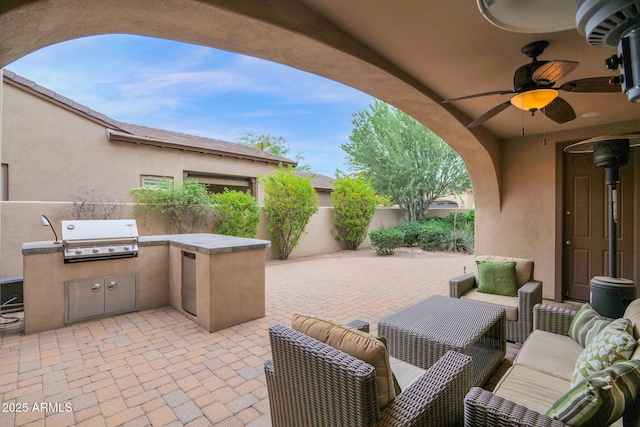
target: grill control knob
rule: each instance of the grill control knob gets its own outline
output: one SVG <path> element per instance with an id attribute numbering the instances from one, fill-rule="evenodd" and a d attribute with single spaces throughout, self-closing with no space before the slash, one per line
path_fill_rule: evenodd
<path id="1" fill-rule="evenodd" d="M 75 252 L 75 254 L 79 254 L 78 255 L 82 254 L 82 250 L 80 249 L 76 249 Z"/>
<path id="2" fill-rule="evenodd" d="M 130 250 L 130 247 L 129 246 L 125 246 L 124 245 L 123 250 L 126 251 Z"/>
<path id="3" fill-rule="evenodd" d="M 99 249 L 97 248 L 93 248 L 92 252 L 94 253 L 98 253 L 99 251 Z"/>
<path id="4" fill-rule="evenodd" d="M 108 250 L 110 252 L 114 252 L 115 250 L 115 248 L 111 247 L 109 247 Z"/>

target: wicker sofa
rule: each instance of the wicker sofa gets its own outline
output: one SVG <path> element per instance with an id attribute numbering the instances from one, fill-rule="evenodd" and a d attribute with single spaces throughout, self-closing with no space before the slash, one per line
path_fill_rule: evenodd
<path id="1" fill-rule="evenodd" d="M 453 279 L 449 281 L 449 297 L 468 299 L 472 301 L 496 305 L 504 308 L 506 313 L 506 340 L 520 343 L 524 342 L 533 329 L 533 306 L 542 302 L 542 282 L 533 279 L 534 267 L 534 261 L 526 259 L 487 255 L 476 256 L 476 262 L 514 262 L 518 284 L 517 295 L 512 297 L 478 292 L 478 274 L 472 272 Z"/>
<path id="2" fill-rule="evenodd" d="M 545 412 L 562 396 L 571 389 L 571 379 L 576 361 L 584 348 L 569 336 L 569 328 L 573 319 L 578 311 L 562 309 L 539 304 L 534 307 L 534 331 L 524 343 L 513 364 L 500 380 L 492 393 L 474 386 L 465 398 L 465 427 L 478 426 L 566 426 L 566 424 L 546 416 Z M 640 300 L 635 300 L 627 309 L 623 317 L 630 320 L 633 327 L 633 334 L 636 341 L 640 336 Z M 634 407 L 628 407 L 622 419 L 617 420 L 613 425 L 638 426 L 638 397 Z M 632 352 L 631 359 L 640 359 L 640 345 Z"/>
<path id="3" fill-rule="evenodd" d="M 285 325 L 277 324 L 269 328 L 272 353 L 272 359 L 264 364 L 269 396 L 272 423 L 275 427 L 312 426 L 462 426 L 464 414 L 463 399 L 471 387 L 471 357 L 450 351 L 426 371 L 421 369 L 421 374 L 388 404 L 380 409 L 377 391 L 378 378 L 373 366 L 344 352 Z"/>

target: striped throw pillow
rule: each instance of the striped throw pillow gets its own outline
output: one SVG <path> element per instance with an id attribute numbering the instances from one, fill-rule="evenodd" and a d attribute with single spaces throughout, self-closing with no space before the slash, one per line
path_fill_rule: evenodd
<path id="1" fill-rule="evenodd" d="M 575 386 L 567 393 L 558 399 L 547 412 L 546 415 L 572 426 L 593 427 L 609 426 L 622 416 L 626 408 L 631 406 L 638 395 L 638 388 L 640 388 L 640 360 L 629 360 L 619 362 L 586 378 Z"/>
<path id="2" fill-rule="evenodd" d="M 596 335 L 604 329 L 611 321 L 603 317 L 598 313 L 587 303 L 582 306 L 570 324 L 568 335 L 575 341 L 580 344 L 583 348 L 588 346 Z"/>

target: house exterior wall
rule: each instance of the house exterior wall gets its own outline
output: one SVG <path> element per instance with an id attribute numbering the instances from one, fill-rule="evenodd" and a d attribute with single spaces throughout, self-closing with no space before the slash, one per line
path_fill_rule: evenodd
<path id="1" fill-rule="evenodd" d="M 172 177 L 177 182 L 181 182 L 186 171 L 232 176 L 256 178 L 259 174 L 268 175 L 274 166 L 266 163 L 150 146 L 108 141 L 105 126 L 60 107 L 8 84 L 4 84 L 4 125 L 2 131 L 5 142 L 2 149 L 2 161 L 9 165 L 9 192 L 11 201 L 68 201 L 80 190 L 91 189 L 112 199 L 122 202 L 131 201 L 130 190 L 141 185 L 141 175 Z M 259 183 L 257 201 L 262 202 L 263 192 Z"/>

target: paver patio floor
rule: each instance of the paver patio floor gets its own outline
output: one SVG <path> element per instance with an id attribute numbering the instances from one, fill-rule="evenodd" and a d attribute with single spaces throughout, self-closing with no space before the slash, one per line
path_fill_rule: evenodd
<path id="1" fill-rule="evenodd" d="M 304 313 L 344 322 L 358 318 L 369 320 L 374 333 L 377 320 L 431 295 L 448 295 L 448 279 L 473 268 L 473 256 L 433 253 L 409 257 L 407 253 L 389 257 L 378 257 L 366 250 L 282 262 L 269 261 L 266 272 L 266 317 L 211 334 L 170 307 L 126 314 L 77 324 L 56 330 L 24 336 L 17 332 L 0 332 L 0 426 L 211 426 L 270 426 L 268 396 L 263 370 L 263 362 L 271 357 L 267 329 L 273 323 L 289 324 L 293 313 Z"/>

